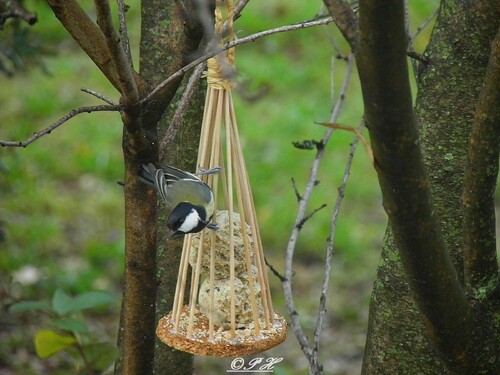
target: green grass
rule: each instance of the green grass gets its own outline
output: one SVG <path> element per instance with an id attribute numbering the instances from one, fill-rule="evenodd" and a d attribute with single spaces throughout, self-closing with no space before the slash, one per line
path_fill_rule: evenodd
<path id="1" fill-rule="evenodd" d="M 121 147 L 121 123 L 117 113 L 93 113 L 78 116 L 25 149 L 0 148 L 0 230 L 4 237 L 0 245 L 0 280 L 20 299 L 48 299 L 57 287 L 75 293 L 96 289 L 112 290 L 119 299 L 123 265 L 123 193 L 117 182 L 123 179 Z M 267 258 L 281 271 L 284 252 L 296 214 L 297 202 L 290 178 L 295 179 L 299 192 L 303 192 L 315 152 L 299 150 L 291 142 L 322 138 L 325 129 L 314 121 L 328 121 L 332 104 L 332 80 L 337 97 L 345 72 L 345 62 L 336 58 L 328 34 L 339 35 L 334 25 L 326 27 L 281 34 L 239 47 L 236 53 L 236 65 L 244 82 L 241 91 L 248 93 L 264 92 L 254 101 L 250 102 L 235 94 L 237 116 Z M 91 88 L 118 102 L 117 93 L 88 59 L 68 37 L 44 2 L 27 2 L 39 14 L 39 22 L 34 28 L 53 55 L 44 58 L 45 69 L 33 68 L 10 79 L 0 75 L 0 140 L 22 140 L 39 131 L 78 106 L 100 104 L 98 100 L 79 91 L 83 87 Z M 386 222 L 375 173 L 363 148 L 358 147 L 335 236 L 335 253 L 329 319 L 348 341 L 349 332 L 363 331 L 366 322 L 367 299 Z M 317 307 L 325 247 L 332 213 L 353 135 L 345 132 L 335 132 L 328 145 L 308 212 L 326 203 L 327 207 L 316 214 L 304 225 L 298 244 L 295 284 L 304 321 L 312 324 Z M 313 17 L 320 10 L 321 2 L 252 1 L 234 27 L 240 36 Z M 354 73 L 339 122 L 357 127 L 362 115 L 359 83 Z M 418 1 L 412 25 L 417 25 L 433 10 L 428 1 Z M 20 275 L 29 265 L 38 271 L 36 282 L 19 284 Z M 277 278 L 271 280 L 278 311 L 284 312 L 282 295 Z M 130 2 L 134 25 L 130 28 L 136 44 L 138 15 L 136 2 Z M 16 352 L 19 343 L 31 339 L 12 334 L 10 344 Z M 421 52 L 428 36 L 426 31 L 417 41 L 416 50 Z M 290 338 L 284 349 L 297 351 L 297 343 Z M 288 369 L 298 366 L 291 357 L 282 365 Z M 347 45 L 338 43 L 343 53 L 348 53 Z M 346 348 L 360 354 L 359 338 L 356 348 Z M 218 360 L 223 367 L 229 363 Z"/>

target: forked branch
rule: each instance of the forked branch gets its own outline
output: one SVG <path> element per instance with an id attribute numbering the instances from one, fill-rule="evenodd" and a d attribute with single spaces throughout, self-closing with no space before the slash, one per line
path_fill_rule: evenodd
<path id="1" fill-rule="evenodd" d="M 120 77 L 117 68 L 113 62 L 113 58 L 103 34 L 99 28 L 89 17 L 75 0 L 47 0 L 48 3 L 55 15 L 70 34 L 116 89 L 121 92 L 121 86 Z M 133 72 L 133 76 L 137 83 L 137 86 L 141 86 L 145 87 L 146 85 L 137 73 Z"/>
<path id="2" fill-rule="evenodd" d="M 302 195 L 299 194 L 295 184 L 294 187 L 299 205 L 293 228 L 286 248 L 284 277 L 281 281 L 285 297 L 286 308 L 291 320 L 291 326 L 303 352 L 309 363 L 310 373 L 317 374 L 322 374 L 322 368 L 318 358 L 319 342 L 319 332 L 316 338 L 315 334 L 314 342 L 310 343 L 304 330 L 301 324 L 299 315 L 296 309 L 295 304 L 292 287 L 293 265 L 293 258 L 300 230 L 304 221 L 307 216 L 306 212 L 314 187 L 317 183 L 317 178 L 320 164 L 323 158 L 325 151 L 325 147 L 316 147 L 316 156 L 313 162 L 306 187 Z M 315 332 L 321 331 L 323 320 L 326 310 L 326 298 L 331 265 L 333 258 L 333 244 L 331 247 L 329 242 L 325 262 L 326 285 L 323 282 L 322 293 L 322 297 L 325 301 L 320 306 L 317 319 Z M 331 122 L 335 122 L 339 115 L 345 99 L 345 95 L 352 75 L 352 69 L 354 60 L 352 54 L 347 61 L 347 71 L 341 88 L 339 97 L 334 106 L 330 119 Z M 330 128 L 325 131 L 321 144 L 324 146 L 328 143 L 335 129 Z M 340 206 L 343 196 L 339 196 L 336 206 Z M 333 234 L 331 233 L 329 238 L 333 239 Z"/>
<path id="3" fill-rule="evenodd" d="M 137 86 L 134 77 L 131 62 L 123 47 L 119 37 L 114 28 L 111 15 L 111 10 L 107 0 L 95 0 L 98 25 L 102 32 L 111 55 L 113 63 L 119 79 L 120 89 L 125 107 L 137 104 L 139 97 Z"/>

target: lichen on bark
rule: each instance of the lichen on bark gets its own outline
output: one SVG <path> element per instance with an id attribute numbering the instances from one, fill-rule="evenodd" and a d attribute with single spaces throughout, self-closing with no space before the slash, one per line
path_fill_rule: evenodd
<path id="1" fill-rule="evenodd" d="M 429 179 L 435 210 L 439 218 L 444 240 L 460 280 L 463 286 L 463 206 L 460 200 L 467 157 L 470 130 L 490 51 L 490 44 L 500 25 L 500 7 L 496 1 L 462 2 L 443 1 L 430 42 L 424 54 L 430 62 L 419 64 L 417 77 L 418 93 L 415 111 L 420 130 L 420 142 Z M 453 374 L 453 370 L 448 369 L 432 342 L 432 330 L 425 326 L 421 314 L 413 300 L 392 232 L 389 227 L 384 242 L 382 256 L 370 304 L 369 330 L 363 366 L 363 374 L 395 373 L 416 374 Z M 484 327 L 478 327 L 470 341 L 481 355 L 476 360 L 478 367 L 492 365 L 487 363 L 495 355 L 493 347 L 498 349 L 498 338 L 485 334 Z M 474 311 L 480 317 L 484 317 L 486 322 L 493 323 L 491 316 L 486 313 Z"/>

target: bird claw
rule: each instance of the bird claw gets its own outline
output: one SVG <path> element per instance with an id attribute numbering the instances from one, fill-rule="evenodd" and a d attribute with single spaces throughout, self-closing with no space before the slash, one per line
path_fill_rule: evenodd
<path id="1" fill-rule="evenodd" d="M 206 227 L 209 229 L 216 231 L 220 229 L 220 227 L 215 223 L 209 223 Z"/>
<path id="2" fill-rule="evenodd" d="M 219 173 L 222 169 L 221 165 L 216 167 L 208 169 L 205 169 L 200 167 L 199 170 L 198 175 L 204 175 L 215 174 Z"/>

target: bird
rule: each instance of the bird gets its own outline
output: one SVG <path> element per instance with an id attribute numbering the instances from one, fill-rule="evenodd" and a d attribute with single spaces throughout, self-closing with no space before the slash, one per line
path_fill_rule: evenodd
<path id="1" fill-rule="evenodd" d="M 139 179 L 146 184 L 156 189 L 158 193 L 165 202 L 168 209 L 171 211 L 167 221 L 167 226 L 169 230 L 168 237 L 169 239 L 176 236 L 199 232 L 206 227 L 217 231 L 218 227 L 215 223 L 210 223 L 215 211 L 214 200 L 214 196 L 210 187 L 193 174 L 172 166 L 166 166 L 158 168 L 150 162 L 148 165 L 143 164 Z M 199 174 L 210 174 L 219 172 L 221 168 L 217 167 L 209 170 L 202 170 Z"/>

